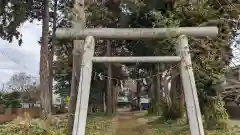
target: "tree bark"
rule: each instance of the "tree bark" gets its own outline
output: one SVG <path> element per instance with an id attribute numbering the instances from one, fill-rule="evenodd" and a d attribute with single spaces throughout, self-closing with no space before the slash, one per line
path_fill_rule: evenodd
<path id="1" fill-rule="evenodd" d="M 158 74 L 156 77 L 155 81 L 156 81 L 155 93 L 156 105 L 156 112 L 159 116 L 160 115 L 160 111 L 161 99 L 160 100 L 161 92 L 161 74 L 159 74 L 161 72 L 160 68 L 160 64 L 158 63 L 159 64 L 155 64 L 155 72 L 156 70 L 155 74 Z"/>
<path id="2" fill-rule="evenodd" d="M 119 86 L 117 85 L 115 86 L 113 86 L 113 113 L 115 116 L 117 109 L 118 105 L 117 102 L 118 104 L 117 99 L 119 90 Z"/>
<path id="3" fill-rule="evenodd" d="M 142 109 L 141 106 L 140 102 L 141 98 L 141 87 L 140 80 L 137 80 L 137 107 L 141 110 Z"/>
<path id="4" fill-rule="evenodd" d="M 40 81 L 41 99 L 41 110 L 42 116 L 41 114 L 42 119 L 47 119 L 48 116 L 51 115 L 51 104 L 50 99 L 49 80 L 49 76 L 48 55 L 48 41 L 49 23 L 49 2 L 48 0 L 44 0 L 43 2 L 44 6 L 43 13 L 43 18 L 42 37 L 40 54 Z"/>
<path id="5" fill-rule="evenodd" d="M 112 86 L 112 96 L 113 102 L 112 100 L 113 104 L 112 105 L 113 115 L 115 115 L 116 111 L 116 105 L 117 101 L 116 103 L 117 99 L 116 101 L 117 88 L 118 90 L 117 86 Z"/>
<path id="6" fill-rule="evenodd" d="M 53 102 L 52 104 L 53 100 L 53 60 L 55 48 L 56 40 L 56 32 L 55 34 L 56 30 L 57 12 L 57 4 L 58 0 L 54 0 L 54 5 L 53 9 L 54 7 L 53 20 L 53 25 L 52 38 L 52 42 L 50 50 L 49 59 L 49 82 L 50 98 L 51 105 L 53 108 Z"/>
<path id="7" fill-rule="evenodd" d="M 104 90 L 103 95 L 103 110 L 105 114 L 107 110 L 106 103 L 107 99 L 106 101 L 106 92 Z"/>
<path id="8" fill-rule="evenodd" d="M 171 86 L 170 97 L 171 99 L 172 109 L 170 114 L 173 116 L 171 117 L 175 119 L 182 118 L 184 115 L 184 103 L 182 101 L 182 93 L 183 95 L 181 81 L 180 75 L 176 75 L 178 76 L 174 77 L 173 78 L 174 74 L 179 74 L 175 71 L 173 71 L 172 75 Z"/>
<path id="9" fill-rule="evenodd" d="M 71 84 L 70 101 L 68 111 L 69 116 L 68 119 L 68 134 L 71 135 L 72 133 L 74 121 L 74 117 L 76 108 L 77 97 L 78 93 L 78 88 L 80 77 L 80 66 L 82 63 L 82 56 L 84 40 L 74 40 L 73 44 L 73 60 L 72 79 Z M 84 4 L 84 0 L 74 0 L 74 10 L 76 10 L 78 15 L 75 15 L 73 26 L 74 29 L 81 29 L 85 28 L 85 19 Z"/>
<path id="10" fill-rule="evenodd" d="M 113 97 L 112 82 L 112 78 L 111 80 L 112 76 L 112 66 L 110 62 L 108 65 L 108 71 L 107 86 L 107 110 L 106 115 L 108 116 L 112 116 L 113 114 Z M 107 41 L 107 55 L 110 56 L 111 56 L 111 45 L 110 41 Z"/>
<path id="11" fill-rule="evenodd" d="M 66 112 L 65 107 L 66 103 L 65 105 L 65 98 L 63 97 L 61 97 L 61 103 L 60 110 L 63 114 L 64 113 Z"/>
<path id="12" fill-rule="evenodd" d="M 156 103 L 155 94 L 154 95 L 156 84 L 155 85 L 156 82 L 154 76 L 151 80 L 151 85 L 149 93 L 151 101 L 151 106 L 150 107 L 152 108 L 148 109 L 148 113 L 151 114 L 156 114 L 156 109 L 155 111 L 156 108 L 155 107 Z"/>

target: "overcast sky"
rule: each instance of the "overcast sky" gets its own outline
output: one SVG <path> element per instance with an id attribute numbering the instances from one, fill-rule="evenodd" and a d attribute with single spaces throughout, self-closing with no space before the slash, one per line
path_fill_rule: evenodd
<path id="1" fill-rule="evenodd" d="M 39 76 L 39 68 L 40 50 L 40 46 L 38 43 L 38 41 L 41 35 L 41 22 L 36 22 L 32 23 L 26 22 L 20 27 L 20 31 L 23 35 L 23 43 L 21 47 L 18 46 L 18 42 L 16 41 L 9 43 L 6 41 L 0 40 L 0 84 L 7 82 L 11 76 L 15 73 L 20 72 L 25 72 L 37 77 Z M 239 50 L 240 49 L 234 49 L 235 58 L 236 57 L 240 55 Z M 234 63 L 240 63 L 235 61 L 234 61 Z"/>
<path id="2" fill-rule="evenodd" d="M 0 40 L 0 75 L 1 73 L 0 79 L 0 83 L 7 82 L 11 76 L 15 73 L 20 72 L 25 72 L 37 77 L 39 72 L 39 66 L 40 50 L 40 46 L 38 43 L 41 33 L 41 22 L 36 22 L 32 23 L 26 22 L 20 27 L 20 31 L 23 35 L 23 42 L 22 46 L 19 47 L 17 41 L 13 41 L 12 43 L 2 40 Z"/>

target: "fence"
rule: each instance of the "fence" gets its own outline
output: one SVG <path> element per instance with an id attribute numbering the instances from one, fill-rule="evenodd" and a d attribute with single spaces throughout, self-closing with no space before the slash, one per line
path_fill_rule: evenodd
<path id="1" fill-rule="evenodd" d="M 24 114 L 27 113 L 29 114 L 31 118 L 41 117 L 40 116 L 40 112 L 41 112 L 39 107 L 29 108 L 2 108 L 1 106 L 1 111 L 4 112 L 1 116 L 0 114 L 0 123 L 3 123 L 8 122 L 20 116 L 20 117 L 24 117 Z"/>

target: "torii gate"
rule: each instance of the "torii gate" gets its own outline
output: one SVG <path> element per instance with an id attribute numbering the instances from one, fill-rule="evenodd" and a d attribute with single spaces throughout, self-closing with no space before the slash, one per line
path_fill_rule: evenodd
<path id="1" fill-rule="evenodd" d="M 180 72 L 183 86 L 186 105 L 191 135 L 204 135 L 204 132 L 199 104 L 195 82 L 194 76 L 192 68 L 192 64 L 189 49 L 188 40 L 187 36 L 201 37 L 205 37 L 207 36 L 212 37 L 217 36 L 218 32 L 218 27 L 182 27 L 178 28 L 115 28 L 95 28 L 75 29 L 71 28 L 57 29 L 56 34 L 57 38 L 85 39 L 84 48 L 82 59 L 81 75 L 79 83 L 79 90 L 78 94 L 73 131 L 73 135 L 85 135 L 85 130 L 87 115 L 90 90 L 91 79 L 92 73 L 92 68 L 93 62 L 101 62 L 99 63 L 114 62 L 124 63 L 143 62 L 153 63 L 162 62 L 180 62 Z M 169 38 L 170 37 L 178 37 L 178 42 L 176 48 L 177 56 L 155 56 L 133 57 L 94 57 L 95 38 L 100 39 L 124 39 L 133 40 Z"/>

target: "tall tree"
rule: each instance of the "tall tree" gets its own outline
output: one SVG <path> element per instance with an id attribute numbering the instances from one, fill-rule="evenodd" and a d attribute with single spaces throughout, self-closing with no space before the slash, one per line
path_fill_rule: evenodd
<path id="1" fill-rule="evenodd" d="M 53 93 L 53 61 L 55 49 L 56 41 L 56 36 L 55 31 L 56 33 L 57 19 L 57 12 L 58 0 L 54 0 L 53 13 L 52 20 L 53 18 L 52 31 L 52 39 L 51 37 L 52 42 L 50 43 L 49 58 L 48 62 L 49 64 L 49 86 L 50 96 L 51 106 L 53 101 L 53 99 L 52 99 L 53 97 L 52 98 Z"/>
<path id="2" fill-rule="evenodd" d="M 43 18 L 42 33 L 42 37 L 40 55 L 40 81 L 41 99 L 41 109 L 42 113 L 41 117 L 44 119 L 48 118 L 49 115 L 51 115 L 51 93 L 49 89 L 49 75 L 48 54 L 49 54 L 48 47 L 49 39 L 48 41 L 49 33 L 49 22 L 50 18 L 49 13 L 49 2 L 48 0 L 44 0 L 43 2 L 43 6 L 44 6 L 42 14 L 43 14 Z"/>
<path id="3" fill-rule="evenodd" d="M 113 114 L 113 95 L 114 91 L 113 93 L 112 77 L 112 66 L 109 62 L 107 69 L 108 70 L 107 73 L 108 76 L 107 81 L 107 106 L 106 115 L 108 116 L 112 116 Z M 107 55 L 109 58 L 112 54 L 111 41 L 107 41 Z"/>
<path id="4" fill-rule="evenodd" d="M 211 39 L 207 38 L 201 39 L 192 38 L 189 42 L 191 46 L 191 52 L 192 56 L 196 82 L 200 100 L 202 110 L 205 110 L 207 105 L 208 115 L 211 109 L 212 111 L 216 110 L 212 106 L 207 104 L 209 100 L 203 100 L 210 96 L 212 98 L 217 97 L 216 92 L 210 87 L 217 83 L 221 83 L 221 75 L 223 74 L 223 70 L 226 65 L 228 65 L 231 60 L 232 56 L 231 45 L 231 41 L 236 35 L 236 26 L 235 19 L 237 19 L 236 14 L 236 9 L 233 9 L 234 6 L 230 6 L 222 1 L 221 2 L 215 1 L 201 0 L 201 2 L 193 7 L 192 5 L 185 1 L 176 1 L 171 8 L 167 7 L 161 7 L 158 3 L 152 4 L 153 1 L 142 1 L 143 3 L 139 8 L 139 4 L 131 5 L 138 8 L 132 8 L 128 5 L 131 12 L 130 16 L 132 20 L 129 27 L 183 27 L 214 26 L 218 26 L 219 30 L 219 34 L 217 38 Z M 168 38 L 162 41 L 154 40 L 156 41 L 135 41 L 137 42 L 130 41 L 129 50 L 135 55 L 174 55 L 175 53 L 174 44 L 175 46 L 175 38 L 169 39 Z M 222 105 L 221 108 L 222 112 L 218 113 L 222 115 L 215 117 L 212 112 L 210 117 L 205 118 L 212 118 L 205 121 L 207 122 L 212 121 L 216 118 L 217 119 L 221 118 L 225 119 L 225 113 Z M 148 64 L 144 64 L 136 68 L 149 68 Z M 164 68 L 168 69 L 169 67 Z M 232 3 L 233 5 L 236 3 Z"/>
<path id="5" fill-rule="evenodd" d="M 21 73 L 15 74 L 13 75 L 7 83 L 8 87 L 13 90 L 16 91 L 23 91 L 21 92 L 29 90 L 30 88 L 36 84 L 36 83 L 33 77 L 24 72 L 19 72 Z"/>

